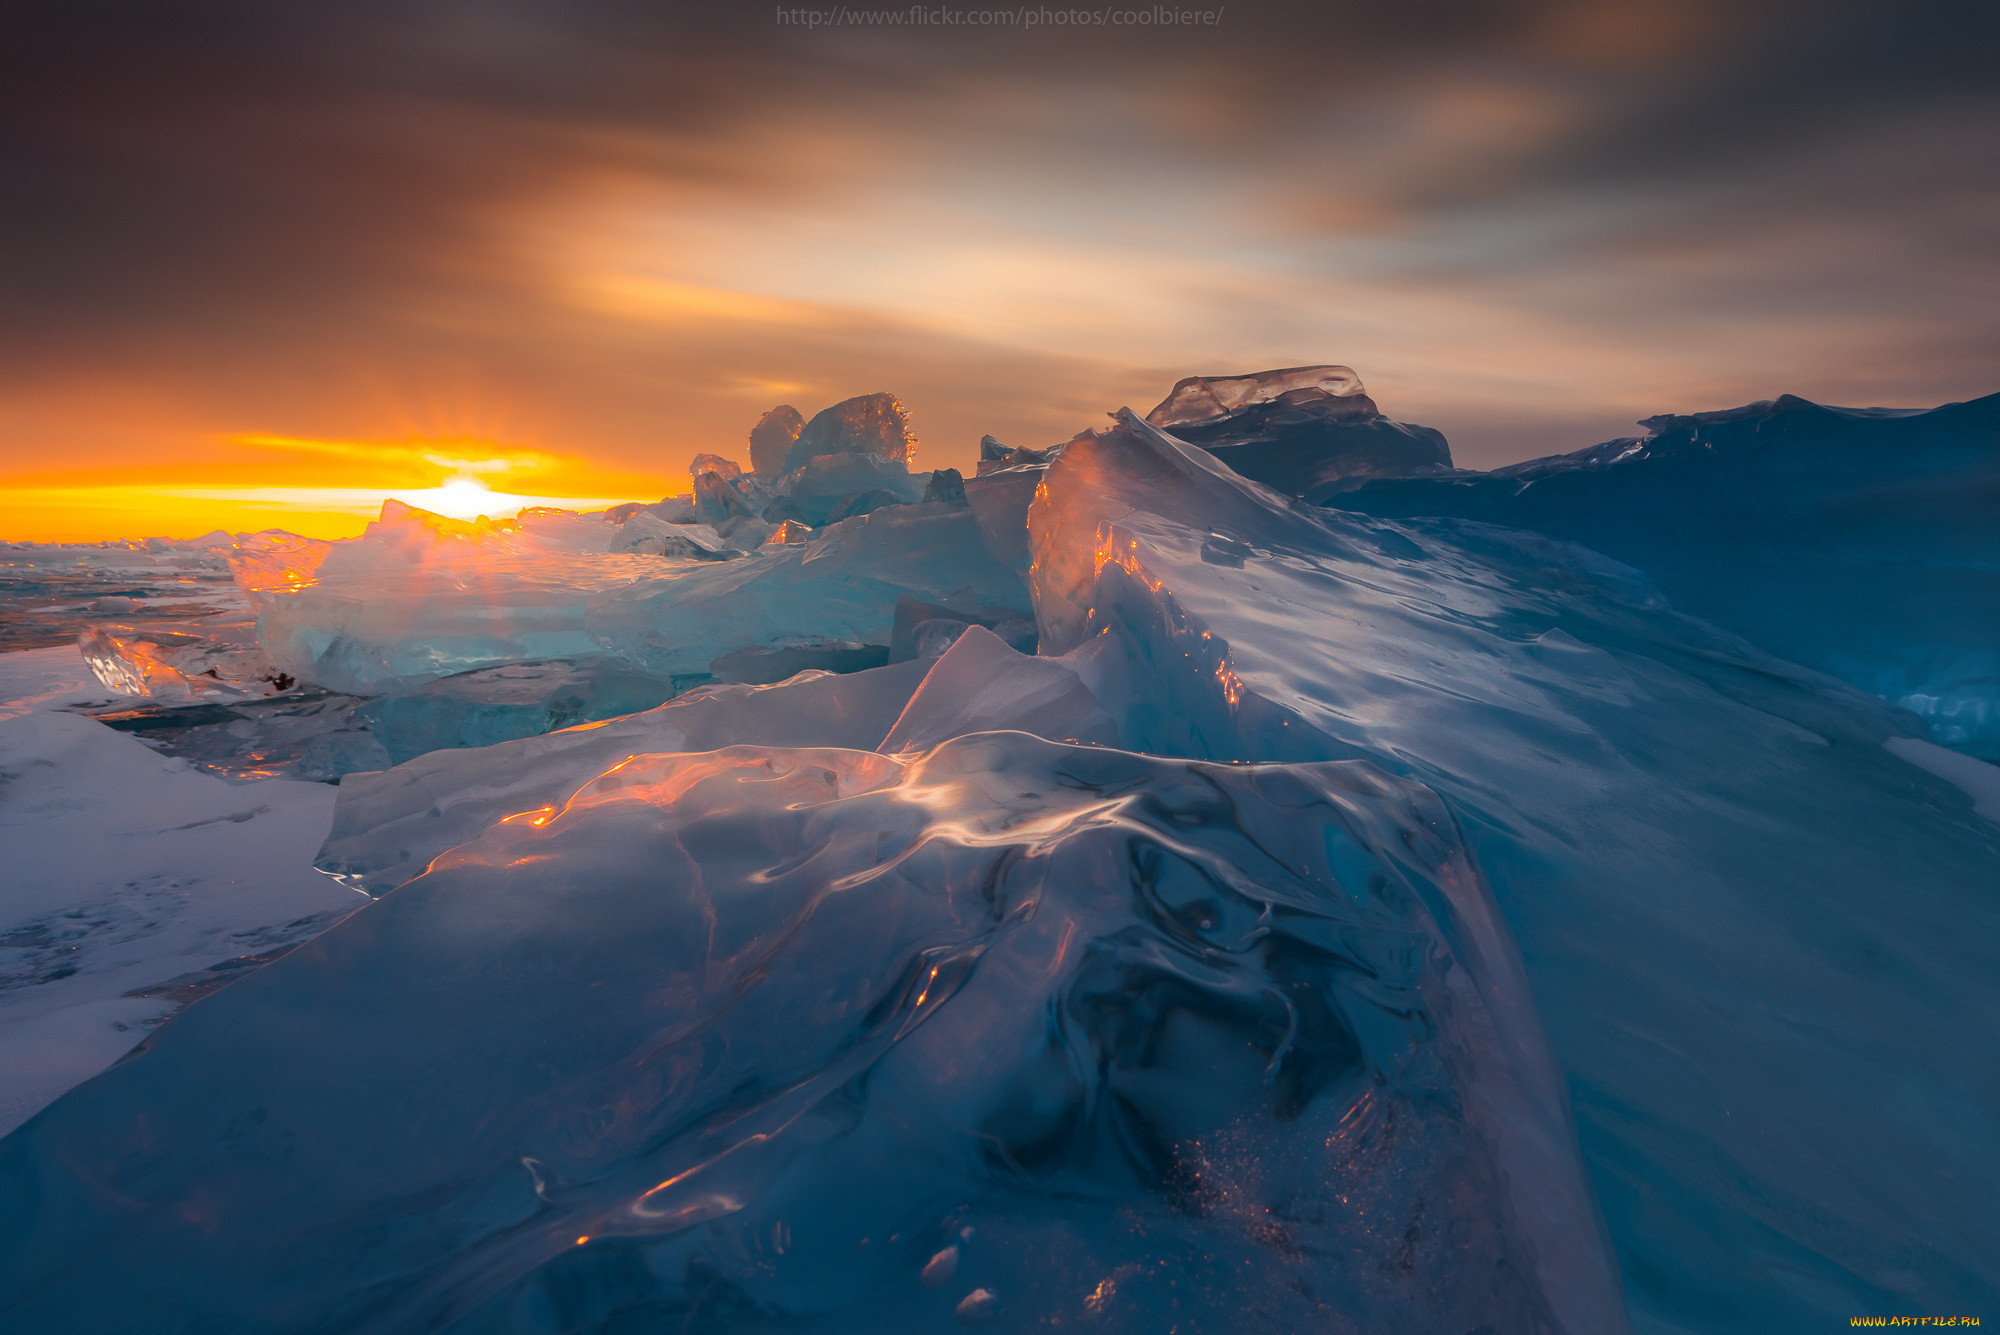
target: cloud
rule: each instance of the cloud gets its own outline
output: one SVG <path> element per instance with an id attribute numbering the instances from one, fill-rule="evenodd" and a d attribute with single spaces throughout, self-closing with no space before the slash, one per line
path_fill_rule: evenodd
<path id="1" fill-rule="evenodd" d="M 0 63 L 1 474 L 45 469 L 58 439 L 111 468 L 179 458 L 189 469 L 290 468 L 270 484 L 307 485 L 304 469 L 394 469 L 407 482 L 504 466 L 576 482 L 588 471 L 671 481 L 698 451 L 738 452 L 755 414 L 782 397 L 806 409 L 887 387 L 913 407 L 927 462 L 967 463 L 982 431 L 1047 444 L 1188 374 L 1327 360 L 1356 365 L 1392 412 L 1446 426 L 1462 458 L 1480 464 L 1587 444 L 1645 414 L 1789 392 L 1915 405 L 1990 390 L 1992 172 L 2000 155 L 1994 72 L 1975 37 L 1992 21 L 1967 1 L 1435 0 L 1399 5 L 1232 5 L 1216 28 L 1174 31 L 786 28 L 769 8 L 600 0 L 428 5 L 113 1 L 17 16 Z M 419 438 L 523 441 L 500 451 Z"/>

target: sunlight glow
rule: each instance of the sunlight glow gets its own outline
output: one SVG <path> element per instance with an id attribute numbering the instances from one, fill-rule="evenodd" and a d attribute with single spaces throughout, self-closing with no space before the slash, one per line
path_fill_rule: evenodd
<path id="1" fill-rule="evenodd" d="M 533 502 L 528 498 L 512 496 L 494 491 L 475 478 L 452 478 L 436 488 L 395 493 L 394 498 L 406 504 L 456 519 L 470 520 L 485 516 L 494 518 L 511 515 Z"/>

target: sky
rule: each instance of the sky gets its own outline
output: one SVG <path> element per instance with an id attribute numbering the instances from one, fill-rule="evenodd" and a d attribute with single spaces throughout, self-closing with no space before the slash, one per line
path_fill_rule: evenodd
<path id="1" fill-rule="evenodd" d="M 1128 405 L 1145 412 L 1181 377 L 1320 363 L 1352 365 L 1389 416 L 1442 428 L 1461 466 L 1490 467 L 1636 433 L 1636 419 L 1793 393 L 1841 405 L 1927 406 L 2000 390 L 2000 74 L 1985 0 L 1682 0 L 1221 4 L 1210 23 L 1121 24 L 1154 6 L 1007 9 L 1037 22 L 975 22 L 982 4 L 849 4 L 903 22 L 804 22 L 835 8 L 626 0 L 16 0 L 0 28 L 0 539 L 89 539 L 282 527 L 326 537 L 355 533 L 384 498 L 475 486 L 581 508 L 686 491 L 689 458 L 708 451 L 747 461 L 747 430 L 780 401 L 810 414 L 851 395 L 891 390 L 910 410 L 920 467 L 970 467 L 981 435 L 1046 447 Z"/>

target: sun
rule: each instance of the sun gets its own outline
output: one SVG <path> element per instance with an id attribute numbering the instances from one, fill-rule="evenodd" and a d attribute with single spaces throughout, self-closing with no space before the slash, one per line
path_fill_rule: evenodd
<path id="1" fill-rule="evenodd" d="M 455 477 L 434 488 L 394 493 L 394 499 L 418 508 L 459 520 L 473 520 L 483 516 L 491 518 L 509 517 L 532 501 L 528 498 L 494 491 L 475 478 Z"/>

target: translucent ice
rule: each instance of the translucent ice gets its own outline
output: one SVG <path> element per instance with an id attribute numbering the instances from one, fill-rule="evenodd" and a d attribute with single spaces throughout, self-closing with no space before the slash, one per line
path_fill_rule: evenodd
<path id="1" fill-rule="evenodd" d="M 1111 665 L 1091 686 L 1129 748 L 1236 761 L 1366 757 L 1441 793 L 1516 933 L 1576 1100 L 1582 1139 L 1636 1309 L 1656 1330 L 1748 1331 L 1836 1326 L 1858 1311 L 1974 1311 L 2000 1290 L 2000 1234 L 1985 1185 L 2000 1179 L 2000 982 L 1989 947 L 2000 927 L 2000 841 L 1963 791 L 1885 750 L 1884 740 L 1922 731 L 1916 717 L 1675 612 L 1636 570 L 1530 532 L 1451 520 L 1391 522 L 1291 503 L 1127 414 L 1122 427 L 1071 447 L 1051 469 L 1030 517 L 1043 653 L 1096 643 Z"/>
<path id="2" fill-rule="evenodd" d="M 763 478 L 774 479 L 787 471 L 786 462 L 804 424 L 803 416 L 791 405 L 780 405 L 764 415 L 753 428 L 749 436 L 749 455 L 753 471 Z"/>
<path id="3" fill-rule="evenodd" d="M 706 524 L 675 524 L 661 518 L 655 513 L 640 510 L 625 520 L 609 544 L 609 551 L 687 559 L 710 560 L 726 559 L 738 553 L 726 546 L 716 529 Z"/>
<path id="4" fill-rule="evenodd" d="M 964 495 L 977 523 L 981 538 L 994 558 L 1017 570 L 1026 570 L 1029 560 L 1026 520 L 1027 511 L 1046 470 L 1046 463 L 1032 463 L 980 471 L 979 475 L 964 482 Z"/>
<path id="5" fill-rule="evenodd" d="M 815 458 L 833 454 L 859 454 L 907 466 L 916 443 L 911 433 L 904 407 L 891 393 L 876 393 L 848 399 L 821 411 L 803 426 L 786 457 L 785 471 L 793 470 Z"/>
<path id="6" fill-rule="evenodd" d="M 1194 377 L 1182 380 L 1145 420 L 1213 453 L 1238 473 L 1291 495 L 1318 502 L 1370 478 L 1447 468 L 1451 459 L 1444 437 L 1434 429 L 1395 422 L 1382 415 L 1352 370 L 1341 365 L 1281 369 L 1234 377 Z"/>
<path id="7" fill-rule="evenodd" d="M 901 460 L 864 453 L 844 452 L 813 457 L 790 472 L 778 484 L 780 498 L 769 513 L 819 526 L 867 513 L 885 506 L 918 502 L 925 497 L 929 474 L 911 474 Z"/>
<path id="8" fill-rule="evenodd" d="M 2000 524 L 1994 521 L 2000 485 L 2000 395 L 1925 411 L 1833 408 L 1788 396 L 1729 411 L 1649 419 L 1650 435 L 1494 471 L 1380 482 L 1341 496 L 1338 504 L 1380 515 L 1449 515 L 1504 523 L 1577 541 L 1643 569 L 1681 608 L 1717 621 L 1781 656 L 1827 672 L 1923 715 L 1936 741 L 1986 758 L 2000 757 Z"/>
<path id="9" fill-rule="evenodd" d="M 886 645 L 897 597 L 906 593 L 928 600 L 1027 607 L 1026 592 L 1016 575 L 987 554 L 971 511 L 939 504 L 892 507 L 831 526 L 805 544 L 765 544 L 777 526 L 758 519 L 742 539 L 756 551 L 732 560 L 608 553 L 621 527 L 586 515 L 521 527 L 465 525 L 398 512 L 357 540 L 245 554 L 238 571 L 258 608 L 261 640 L 278 669 L 326 688 L 371 695 L 501 663 L 609 655 L 662 679 L 708 673 L 714 659 L 737 649 L 782 644 L 800 647 L 840 641 Z M 697 527 L 680 534 L 689 542 L 705 541 Z"/>
<path id="10" fill-rule="evenodd" d="M 0 1302 L 24 1328 L 76 1331 L 779 1329 L 849 1333 L 949 1328 L 953 1313 L 1025 1326 L 1074 1322 L 1109 1331 L 1507 1331 L 1616 1335 L 1626 1324 L 1572 1144 L 1560 1082 L 1479 877 L 1433 795 L 1368 765 L 1212 766 L 992 732 L 909 755 L 754 747 L 632 759 L 556 807 L 516 815 L 315 940 L 192 1008 L 132 1056 L 2 1143 Z"/>
<path id="11" fill-rule="evenodd" d="M 968 625 L 937 660 L 879 748 L 887 753 L 927 748 L 968 733 L 1002 729 L 1027 732 L 1052 740 L 1118 745 L 1117 731 L 1074 666 L 1061 661 L 1019 653 L 985 627 Z"/>
<path id="12" fill-rule="evenodd" d="M 1275 403 L 1287 395 L 1307 390 L 1333 400 L 1344 400 L 1343 410 L 1351 416 L 1368 416 L 1378 412 L 1356 373 L 1346 366 L 1327 365 L 1279 369 L 1238 376 L 1189 377 L 1177 382 L 1166 398 L 1147 415 L 1146 421 L 1163 429 L 1184 430 L 1209 424 L 1256 406 Z"/>
<path id="13" fill-rule="evenodd" d="M 502 665 L 454 675 L 370 700 L 355 711 L 355 721 L 375 736 L 395 764 L 441 748 L 479 747 L 502 741 L 535 736 L 579 723 L 629 714 L 657 706 L 675 694 L 676 682 L 645 673 L 620 659 L 592 658 Z"/>
<path id="14" fill-rule="evenodd" d="M 332 830 L 319 857 L 320 868 L 370 893 L 384 893 L 417 874 L 433 858 L 514 812 L 561 803 L 589 779 L 637 755 L 670 751 L 705 751 L 740 744 L 874 748 L 896 722 L 931 664 L 908 662 L 848 675 L 808 672 L 776 685 L 718 685 L 697 687 L 660 707 L 642 713 L 472 750 L 435 751 L 380 773 L 354 775 L 342 782 Z"/>
<path id="15" fill-rule="evenodd" d="M 122 695 L 148 698 L 169 703 L 269 695 L 292 685 L 291 678 L 274 667 L 258 645 L 253 625 L 243 622 L 201 625 L 200 631 L 94 623 L 78 635 L 78 645 L 85 662 L 105 688 Z"/>

